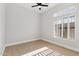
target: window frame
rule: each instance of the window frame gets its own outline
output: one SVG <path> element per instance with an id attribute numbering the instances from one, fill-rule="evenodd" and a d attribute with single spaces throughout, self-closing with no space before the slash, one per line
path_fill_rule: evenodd
<path id="1" fill-rule="evenodd" d="M 73 13 L 73 14 L 69 14 L 66 16 L 65 14 L 64 16 L 56 17 L 56 21 L 54 22 L 54 25 L 56 25 L 56 24 L 62 24 L 62 36 L 60 37 L 60 36 L 57 36 L 55 34 L 59 34 L 58 32 L 56 33 L 54 28 L 54 36 L 55 38 L 66 39 L 66 40 L 69 39 L 69 40 L 75 40 L 75 38 L 76 36 L 75 35 L 76 35 L 75 33 L 77 32 L 74 31 L 75 32 L 74 34 L 75 34 L 74 36 L 75 36 L 74 39 L 72 39 L 70 38 L 70 24 L 69 24 L 69 17 L 74 16 L 75 18 L 74 18 L 74 23 L 76 21 L 76 15 Z M 63 24 L 64 24 L 64 19 L 67 18 L 67 28 L 69 28 L 67 30 L 68 33 L 67 33 L 67 38 L 63 38 Z M 58 19 L 60 19 L 60 23 L 58 22 Z M 74 25 L 76 27 L 75 24 Z M 55 26 L 54 27 L 55 28 Z M 57 30 L 58 31 L 58 29 Z M 58 27 L 58 26 L 57 27 Z M 74 30 L 75 30 L 75 29 Z"/>

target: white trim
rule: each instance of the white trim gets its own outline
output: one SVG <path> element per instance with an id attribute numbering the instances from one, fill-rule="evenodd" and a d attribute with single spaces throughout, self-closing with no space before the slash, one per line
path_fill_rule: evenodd
<path id="1" fill-rule="evenodd" d="M 48 39 L 42 39 L 42 40 L 55 44 L 63 47 L 74 51 L 79 52 L 79 49 L 75 48 L 65 45 L 58 43 Z"/>
<path id="2" fill-rule="evenodd" d="M 6 44 L 5 47 L 6 47 L 19 44 L 30 42 L 38 40 L 41 40 L 39 39 L 32 39 L 30 40 L 22 41 L 9 44 Z"/>
<path id="3" fill-rule="evenodd" d="M 1 47 L 3 48 L 0 48 L 1 49 L 0 56 L 3 56 L 5 50 L 5 46 Z"/>
<path id="4" fill-rule="evenodd" d="M 3 56 L 5 49 L 5 45 L 2 52 L 2 56 Z"/>

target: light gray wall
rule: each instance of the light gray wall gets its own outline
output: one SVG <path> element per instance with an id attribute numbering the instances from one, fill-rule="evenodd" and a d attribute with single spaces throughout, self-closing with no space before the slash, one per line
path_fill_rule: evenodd
<path id="1" fill-rule="evenodd" d="M 0 55 L 2 55 L 4 50 L 5 44 L 5 5 L 6 4 L 0 3 Z"/>
<path id="2" fill-rule="evenodd" d="M 49 41 L 53 43 L 54 42 L 65 47 L 69 48 L 73 50 L 79 51 L 79 34 L 78 36 L 79 32 L 79 15 L 78 17 L 79 11 L 77 11 L 78 15 L 77 13 L 76 26 L 76 40 L 70 40 L 58 39 L 54 38 L 53 33 L 53 23 L 55 20 L 53 16 L 53 14 L 64 9 L 65 8 L 67 8 L 71 6 L 74 6 L 78 8 L 79 7 L 79 4 L 60 4 L 56 6 L 47 12 L 42 14 L 41 18 L 42 16 L 42 30 L 41 34 L 42 32 L 42 37 L 41 38 Z M 79 10 L 79 9 L 78 9 L 78 10 Z"/>
<path id="3" fill-rule="evenodd" d="M 5 22 L 5 9 L 4 4 L 0 4 L 1 8 L 0 6 L 0 23 L 1 21 L 0 25 L 1 23 L 0 28 L 0 54 L 1 54 L 4 47 L 5 39 L 4 34 L 5 36 L 5 25 L 6 27 L 6 45 L 9 44 L 15 43 L 17 42 L 26 41 L 38 38 L 43 39 L 50 40 L 51 42 L 55 42 L 66 47 L 69 47 L 76 50 L 79 50 L 79 35 L 78 37 L 79 31 L 79 26 L 78 28 L 79 24 L 79 12 L 77 13 L 76 28 L 76 40 L 72 41 L 71 40 L 57 39 L 53 37 L 53 23 L 55 20 L 53 17 L 53 15 L 54 13 L 62 10 L 63 9 L 73 5 L 73 4 L 62 4 L 58 5 L 47 12 L 43 13 L 44 14 L 39 14 L 39 15 L 33 12 L 32 12 L 25 8 L 16 4 L 7 4 L 6 7 L 6 25 Z M 74 4 L 74 6 L 76 6 L 78 9 L 79 11 L 79 6 L 78 4 Z"/>
<path id="4" fill-rule="evenodd" d="M 39 15 L 35 13 L 28 10 L 28 9 L 21 6 L 17 4 L 7 4 L 7 8 L 6 12 L 7 16 L 6 14 L 7 19 L 6 17 L 7 20 L 6 23 L 7 21 L 6 26 L 7 30 L 6 31 L 6 44 L 10 44 L 18 42 L 30 40 L 35 39 L 39 37 Z"/>

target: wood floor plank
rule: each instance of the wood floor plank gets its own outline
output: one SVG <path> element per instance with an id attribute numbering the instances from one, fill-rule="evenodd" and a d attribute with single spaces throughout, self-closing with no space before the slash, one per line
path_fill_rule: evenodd
<path id="1" fill-rule="evenodd" d="M 51 49 L 61 53 L 62 54 L 66 56 L 79 56 L 79 52 L 76 52 L 62 47 L 54 44 L 52 44 L 48 42 L 46 42 L 42 40 L 38 40 L 36 41 L 25 43 L 19 44 L 7 47 L 6 47 L 3 55 L 6 56 L 20 56 L 27 53 L 38 49 L 43 47 L 47 47 Z"/>

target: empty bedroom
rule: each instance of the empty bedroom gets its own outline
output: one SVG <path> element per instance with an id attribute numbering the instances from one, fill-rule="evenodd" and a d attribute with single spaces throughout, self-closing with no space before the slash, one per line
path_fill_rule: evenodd
<path id="1" fill-rule="evenodd" d="M 79 3 L 0 3 L 0 56 L 79 56 L 79 34 L 78 36 L 79 32 Z"/>

